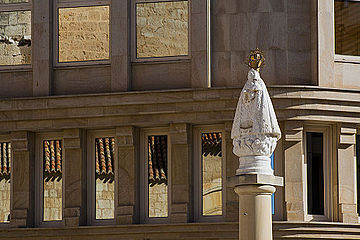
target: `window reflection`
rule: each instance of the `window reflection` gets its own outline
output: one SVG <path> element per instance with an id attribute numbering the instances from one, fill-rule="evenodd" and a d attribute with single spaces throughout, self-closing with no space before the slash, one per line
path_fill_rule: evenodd
<path id="1" fill-rule="evenodd" d="M 202 159 L 202 199 L 203 205 L 202 212 L 203 216 L 207 216 L 222 215 L 222 134 L 219 132 L 212 132 L 208 133 L 201 133 Z"/>

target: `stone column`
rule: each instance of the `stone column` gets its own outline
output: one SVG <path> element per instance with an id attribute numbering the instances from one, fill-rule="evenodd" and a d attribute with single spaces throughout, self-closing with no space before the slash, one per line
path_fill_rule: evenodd
<path id="1" fill-rule="evenodd" d="M 32 227 L 34 224 L 34 201 L 35 185 L 34 181 L 35 179 L 34 174 L 35 170 L 34 168 L 35 164 L 34 145 L 34 134 L 29 132 L 24 131 L 24 132 L 11 132 L 12 157 L 13 155 L 12 162 L 11 178 L 12 184 L 11 212 L 10 227 Z"/>
<path id="2" fill-rule="evenodd" d="M 226 159 L 226 176 L 233 176 L 234 173 L 238 167 L 238 157 L 237 157 L 233 154 L 232 153 L 233 146 L 232 142 L 231 135 L 232 122 L 226 122 L 225 125 L 225 135 L 223 140 L 225 141 L 225 153 L 228 153 L 225 155 Z M 227 184 L 225 193 L 226 193 L 226 203 L 225 212 L 226 210 L 225 217 L 226 221 L 231 222 L 238 221 L 238 210 L 239 212 L 238 196 L 234 191 L 234 186 L 230 186 L 228 185 Z"/>
<path id="3" fill-rule="evenodd" d="M 74 227 L 86 224 L 86 192 L 87 188 L 86 183 L 86 162 L 84 158 L 85 154 L 84 155 L 85 143 L 82 129 L 66 129 L 63 136 L 64 144 L 65 168 L 65 196 L 64 200 L 65 200 L 64 218 L 65 226 L 70 227 Z"/>
<path id="4" fill-rule="evenodd" d="M 186 124 L 171 124 L 170 129 L 171 157 L 169 165 L 171 166 L 170 176 L 171 192 L 171 201 L 169 209 L 170 209 L 170 215 L 169 213 L 170 222 L 175 223 L 185 223 L 189 220 L 190 198 L 190 180 L 189 182 L 190 175 L 190 171 L 189 164 L 190 166 L 189 149 L 189 126 Z"/>
<path id="5" fill-rule="evenodd" d="M 338 168 L 338 184 L 339 192 L 338 196 L 339 206 L 339 221 L 347 223 L 358 223 L 358 217 L 356 204 L 356 175 L 354 169 L 356 169 L 355 155 L 356 133 L 356 129 L 349 127 L 344 126 L 340 126 L 339 129 L 338 145 L 337 149 L 338 153 L 337 170 Z"/>
<path id="6" fill-rule="evenodd" d="M 138 150 L 138 133 L 134 127 L 129 126 L 127 127 L 120 127 L 116 129 L 116 136 L 118 147 L 118 173 L 117 171 L 118 179 L 118 194 L 116 212 L 116 224 L 131 224 L 137 221 L 136 208 L 136 194 L 138 183 L 137 184 L 136 168 L 136 164 L 138 161 L 137 148 Z"/>
<path id="7" fill-rule="evenodd" d="M 235 187 L 235 191 L 239 197 L 239 240 L 273 240 L 272 231 L 272 222 L 271 199 L 271 195 L 276 191 L 275 186 L 283 186 L 283 179 L 284 178 L 270 175 L 249 174 L 245 175 L 239 175 L 229 179 L 230 184 Z"/>

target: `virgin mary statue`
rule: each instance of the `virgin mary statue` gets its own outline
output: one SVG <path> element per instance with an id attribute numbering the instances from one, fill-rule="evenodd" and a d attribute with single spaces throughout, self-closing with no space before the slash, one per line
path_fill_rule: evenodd
<path id="1" fill-rule="evenodd" d="M 274 151 L 278 141 L 281 137 L 281 133 L 272 103 L 264 81 L 261 79 L 259 71 L 261 65 L 264 61 L 264 57 L 261 51 L 257 49 L 251 52 L 249 59 L 249 65 L 250 69 L 248 73 L 248 79 L 241 92 L 236 111 L 231 134 L 233 141 L 233 153 L 239 157 L 239 167 L 236 172 L 237 175 L 248 174 L 258 174 L 273 175 L 273 171 L 271 167 L 271 161 L 270 157 Z"/>

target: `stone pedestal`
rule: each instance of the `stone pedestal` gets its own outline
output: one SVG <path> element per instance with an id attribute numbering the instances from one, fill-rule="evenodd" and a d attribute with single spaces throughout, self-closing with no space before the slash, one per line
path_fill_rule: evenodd
<path id="1" fill-rule="evenodd" d="M 271 199 L 271 195 L 276 191 L 275 186 L 283 186 L 283 178 L 271 175 L 250 174 L 246 175 L 239 175 L 228 179 L 229 184 L 234 188 L 239 197 L 239 240 L 273 240 L 272 231 L 272 222 Z"/>

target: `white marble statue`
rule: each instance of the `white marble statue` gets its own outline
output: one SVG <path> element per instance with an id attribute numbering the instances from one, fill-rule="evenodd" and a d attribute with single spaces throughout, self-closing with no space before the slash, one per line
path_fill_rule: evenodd
<path id="1" fill-rule="evenodd" d="M 236 172 L 237 175 L 248 174 L 260 174 L 273 175 L 273 171 L 271 167 L 271 161 L 270 157 L 274 151 L 277 143 L 281 136 L 281 132 L 278 123 L 272 103 L 265 84 L 261 78 L 259 73 L 260 67 L 264 60 L 264 58 L 260 50 L 257 49 L 251 53 L 249 63 L 250 69 L 248 73 L 248 79 L 242 90 L 238 103 L 232 128 L 231 137 L 233 140 L 233 153 L 239 157 L 239 167 Z"/>

